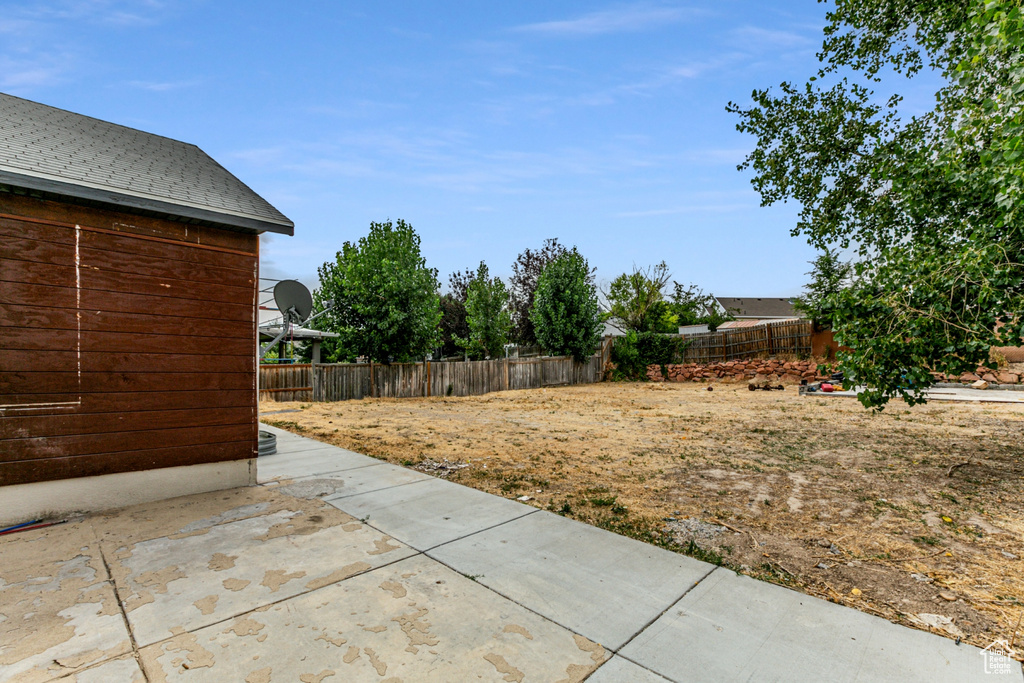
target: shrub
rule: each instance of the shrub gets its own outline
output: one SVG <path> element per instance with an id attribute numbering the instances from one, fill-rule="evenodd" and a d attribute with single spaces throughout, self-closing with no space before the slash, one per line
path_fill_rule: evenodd
<path id="1" fill-rule="evenodd" d="M 639 333 L 632 331 L 626 335 L 615 340 L 611 353 L 611 359 L 615 366 L 612 376 L 613 380 L 645 380 L 648 365 L 661 365 L 664 373 L 664 366 L 678 362 L 688 344 L 683 338 L 648 332 Z"/>

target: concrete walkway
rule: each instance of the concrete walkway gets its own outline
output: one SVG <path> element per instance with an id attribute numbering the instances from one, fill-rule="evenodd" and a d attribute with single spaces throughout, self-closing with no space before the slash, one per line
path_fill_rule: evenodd
<path id="1" fill-rule="evenodd" d="M 1014 385 L 982 390 L 959 386 L 940 385 L 926 389 L 923 395 L 929 400 L 963 402 L 1024 403 L 1024 386 Z M 844 397 L 855 398 L 864 387 L 859 387 L 854 390 L 826 392 L 807 392 L 805 387 L 800 387 L 800 395 L 819 398 Z"/>
<path id="2" fill-rule="evenodd" d="M 514 502 L 268 427 L 279 436 L 278 454 L 259 459 L 260 486 L 140 505 L 46 529 L 0 537 L 0 681 L 224 681 L 267 682 L 574 681 L 646 683 L 656 681 L 989 681 L 980 650 L 775 586 Z M 1016 663 L 1012 673 L 995 680 L 1024 680 Z"/>

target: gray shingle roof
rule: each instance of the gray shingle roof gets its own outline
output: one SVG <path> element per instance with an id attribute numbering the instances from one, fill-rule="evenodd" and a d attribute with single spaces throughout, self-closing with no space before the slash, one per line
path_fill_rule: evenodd
<path id="1" fill-rule="evenodd" d="M 791 300 L 786 298 L 726 297 L 715 297 L 721 306 L 736 317 L 771 318 L 798 317 Z"/>
<path id="2" fill-rule="evenodd" d="M 196 146 L 0 93 L 0 183 L 126 207 L 142 209 L 203 220 L 243 229 L 293 234 L 294 223 Z"/>

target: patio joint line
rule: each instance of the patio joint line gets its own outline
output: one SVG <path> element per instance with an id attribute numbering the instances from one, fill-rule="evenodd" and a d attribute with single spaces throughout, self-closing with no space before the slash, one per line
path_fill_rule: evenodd
<path id="1" fill-rule="evenodd" d="M 326 444 L 322 442 L 312 442 L 316 445 L 298 450 L 290 450 L 286 451 L 278 450 L 273 454 L 257 457 L 268 458 L 272 458 L 276 456 L 299 456 L 307 454 L 312 454 L 320 451 L 339 450 L 344 450 L 330 444 Z"/>
<path id="2" fill-rule="evenodd" d="M 459 541 L 480 533 L 484 532 L 523 518 L 541 511 L 538 507 L 518 516 L 466 534 L 457 538 L 431 546 L 423 550 L 418 550 L 417 553 L 426 555 L 427 553 L 445 545 Z M 360 522 L 390 536 L 392 538 L 414 549 L 410 542 L 394 536 L 389 532 L 375 526 L 371 523 L 372 517 L 369 515 L 363 518 L 358 518 Z M 338 508 L 341 511 L 353 516 L 352 513 Z M 428 556 L 431 560 L 440 561 L 431 556 Z M 351 499 L 357 496 L 350 496 Z M 422 482 L 412 482 L 415 483 L 424 483 Z"/>
<path id="3" fill-rule="evenodd" d="M 102 540 L 97 539 L 97 547 L 116 601 L 128 636 L 133 656 L 146 682 L 150 680 L 149 676 L 144 667 L 137 642 L 131 625 L 128 619 L 118 588 L 117 583 L 111 571 L 109 563 L 104 552 Z"/>
<path id="4" fill-rule="evenodd" d="M 288 466 L 295 464 L 301 464 L 301 461 L 307 460 L 316 460 L 317 456 L 322 457 L 332 453 L 332 448 L 316 448 L 314 449 L 305 449 L 300 451 L 288 452 L 278 452 L 272 455 L 257 457 L 263 459 L 263 463 L 257 463 L 269 467 L 273 467 L 277 466 L 275 463 L 266 461 L 267 458 L 289 458 Z"/>
<path id="5" fill-rule="evenodd" d="M 714 565 L 711 570 L 702 576 L 689 587 L 678 597 L 671 601 L 669 605 L 647 623 L 639 629 L 625 642 L 616 650 L 616 654 L 631 643 L 636 637 L 663 616 L 695 588 L 717 570 L 721 569 L 719 565 Z"/>
<path id="6" fill-rule="evenodd" d="M 333 500 L 342 500 L 361 495 L 367 495 L 378 492 L 392 489 L 404 486 L 408 486 L 427 482 L 431 479 L 423 479 L 425 480 L 420 480 L 402 483 L 362 492 L 350 494 L 351 495 L 330 496 L 320 499 L 323 501 L 333 505 Z"/>
<path id="7" fill-rule="evenodd" d="M 271 602 L 261 604 L 210 623 L 201 625 L 189 630 L 184 631 L 184 633 L 193 633 L 208 628 L 220 625 L 242 616 L 253 613 L 262 608 L 269 608 L 273 606 L 329 587 L 338 585 L 350 579 L 362 576 L 423 554 L 410 546 L 409 548 L 415 551 L 414 554 L 356 573 L 334 582 L 280 598 Z M 182 633 L 178 633 L 149 643 L 145 647 L 155 646 L 173 639 Z"/>
<path id="8" fill-rule="evenodd" d="M 274 483 L 278 483 L 284 478 L 289 481 L 299 481 L 314 478 L 322 478 L 330 475 L 378 466 L 386 463 L 382 462 L 380 463 L 370 463 L 350 468 L 338 470 L 332 470 L 320 473 L 309 475 L 304 475 L 296 477 L 287 477 L 287 475 L 278 475 L 280 478 L 272 479 L 267 479 L 263 481 L 257 481 L 257 486 L 265 486 Z"/>
<path id="9" fill-rule="evenodd" d="M 425 553 L 445 545 L 456 542 L 498 527 L 519 520 L 542 511 L 538 508 L 534 508 L 529 511 L 521 515 L 495 524 L 467 534 L 458 538 L 435 545 L 423 551 Z"/>
<path id="10" fill-rule="evenodd" d="M 620 651 L 640 633 L 662 616 L 694 588 L 720 567 L 715 566 L 684 591 L 680 596 L 672 600 L 668 606 L 635 633 L 625 642 L 617 648 L 612 648 L 602 643 L 597 643 L 613 655 L 618 655 Z M 547 621 L 552 623 L 559 627 L 588 639 L 585 635 L 576 631 L 572 628 L 525 605 L 510 596 L 503 593 L 495 588 L 478 581 L 474 581 L 488 590 Z M 457 539 L 434 546 L 427 550 L 420 553 L 426 557 L 441 564 L 462 576 L 467 576 L 454 567 L 427 553 L 448 544 L 523 518 L 530 515 L 541 511 L 538 507 L 534 510 L 514 519 L 508 520 Z M 647 669 L 660 676 L 666 678 L 663 674 Z M 637 664 L 632 660 L 628 660 L 632 663 Z M 648 668 L 639 664 L 643 668 Z"/>
<path id="11" fill-rule="evenodd" d="M 570 627 L 559 622 L 552 618 L 541 613 L 492 587 L 474 579 L 469 579 L 475 583 L 517 606 L 556 626 L 569 632 L 581 636 L 591 642 L 589 638 Z M 431 556 L 424 552 L 423 555 L 433 561 L 438 563 L 463 577 L 468 579 L 468 575 L 464 574 L 454 567 L 435 557 Z M 616 655 L 617 651 L 601 643 L 596 643 L 612 655 Z M 599 666 L 589 675 L 593 675 L 601 667 Z"/>
<path id="12" fill-rule="evenodd" d="M 616 651 L 615 655 L 626 661 L 659 677 L 672 683 L 684 683 L 676 679 L 671 677 L 663 673 L 657 671 Z M 600 666 L 604 666 L 606 665 L 612 660 L 610 659 Z M 598 670 L 595 670 L 595 675 Z M 598 667 L 599 670 L 602 667 Z"/>
<path id="13" fill-rule="evenodd" d="M 531 508 L 531 510 L 520 516 L 497 523 L 493 525 L 467 534 L 461 537 L 433 546 L 422 552 L 426 553 L 437 549 L 444 546 L 496 528 L 524 518 L 527 516 L 543 511 L 539 508 L 532 508 L 532 506 L 525 506 Z M 431 559 L 435 559 L 440 562 L 441 560 L 432 557 Z M 495 494 L 487 494 L 492 496 Z"/>

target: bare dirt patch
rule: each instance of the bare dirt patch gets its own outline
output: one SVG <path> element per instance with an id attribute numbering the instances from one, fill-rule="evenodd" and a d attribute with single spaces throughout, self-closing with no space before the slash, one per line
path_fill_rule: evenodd
<path id="1" fill-rule="evenodd" d="M 448 479 L 533 505 L 682 552 L 899 622 L 984 646 L 998 636 L 1010 640 L 1024 608 L 1024 408 L 1015 405 L 936 402 L 913 408 L 896 402 L 879 415 L 865 410 L 852 398 L 799 397 L 792 386 L 781 392 L 748 392 L 745 385 L 717 385 L 712 393 L 702 384 L 606 384 L 509 392 L 467 398 L 381 399 L 324 404 L 265 404 L 265 412 L 298 407 L 299 411 L 265 418 L 268 423 L 379 458 L 443 475 Z"/>

